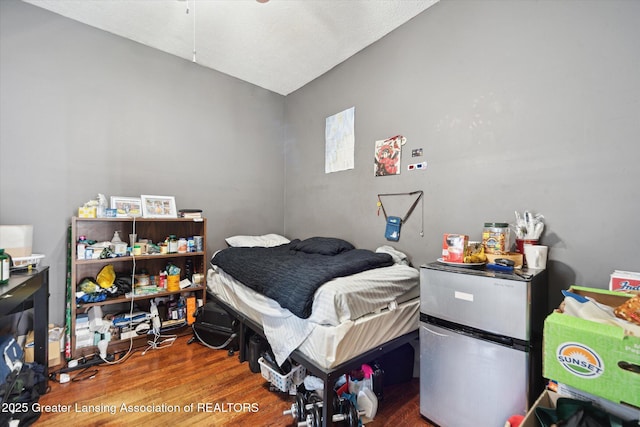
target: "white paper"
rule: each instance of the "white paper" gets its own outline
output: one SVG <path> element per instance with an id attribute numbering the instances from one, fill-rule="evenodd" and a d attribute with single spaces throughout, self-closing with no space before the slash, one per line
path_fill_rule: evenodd
<path id="1" fill-rule="evenodd" d="M 354 148 L 355 144 L 354 123 L 354 118 L 355 106 L 326 118 L 325 137 L 325 173 L 335 172 L 354 168 Z"/>

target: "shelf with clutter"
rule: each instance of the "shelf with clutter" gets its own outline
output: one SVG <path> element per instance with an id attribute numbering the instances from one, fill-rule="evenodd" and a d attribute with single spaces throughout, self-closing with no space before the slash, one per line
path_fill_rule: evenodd
<path id="1" fill-rule="evenodd" d="M 159 332 L 151 326 L 155 317 L 150 314 L 153 305 L 163 328 L 178 334 L 187 332 L 197 306 L 204 304 L 206 297 L 206 218 L 200 216 L 196 218 L 173 217 L 161 218 L 129 217 L 72 218 L 69 235 L 69 309 L 67 314 L 68 332 L 65 357 L 69 359 L 98 353 L 98 343 L 106 341 L 108 353 L 144 346 L 154 337 L 148 335 Z M 114 318 L 132 312 L 145 313 L 143 321 L 126 325 L 113 323 Z M 176 318 L 175 311 L 162 308 L 179 305 L 184 308 Z"/>

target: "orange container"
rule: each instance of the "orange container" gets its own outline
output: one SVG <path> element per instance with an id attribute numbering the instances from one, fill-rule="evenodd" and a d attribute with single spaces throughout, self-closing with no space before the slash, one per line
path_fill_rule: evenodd
<path id="1" fill-rule="evenodd" d="M 167 278 L 167 290 L 170 291 L 178 291 L 180 290 L 180 286 L 179 284 L 180 280 L 180 276 L 178 275 L 168 275 Z"/>

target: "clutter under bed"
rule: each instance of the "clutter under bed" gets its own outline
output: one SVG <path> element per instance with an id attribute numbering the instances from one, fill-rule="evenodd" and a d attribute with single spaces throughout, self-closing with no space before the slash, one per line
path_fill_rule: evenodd
<path id="1" fill-rule="evenodd" d="M 226 240 L 236 245 L 214 254 L 208 274 L 207 286 L 211 296 L 232 312 L 243 325 L 267 338 L 278 364 L 282 364 L 289 358 L 305 366 L 308 372 L 324 380 L 324 401 L 328 404 L 334 383 L 341 375 L 366 363 L 416 338 L 419 320 L 419 271 L 408 264 L 405 255 L 387 246 L 379 248 L 374 252 L 355 248 L 349 243 L 339 239 L 316 237 L 304 240 L 289 241 L 277 235 L 275 240 L 255 242 L 250 235 L 247 240 Z M 331 405 L 324 404 L 323 409 L 324 419 L 331 419 Z M 246 360 L 241 346 L 240 361 Z"/>

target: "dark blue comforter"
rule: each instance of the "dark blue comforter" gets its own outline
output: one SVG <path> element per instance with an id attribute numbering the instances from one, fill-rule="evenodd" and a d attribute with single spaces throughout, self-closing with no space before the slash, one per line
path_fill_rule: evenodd
<path id="1" fill-rule="evenodd" d="M 393 262 L 390 255 L 362 249 L 354 249 L 352 245 L 342 240 L 329 238 L 312 238 L 301 241 L 294 240 L 287 244 L 271 248 L 255 247 L 230 247 L 219 252 L 211 259 L 211 264 L 219 267 L 244 285 L 274 300 L 300 318 L 308 318 L 311 314 L 314 293 L 323 284 L 337 277 L 341 277 L 380 267 L 391 266 Z"/>

